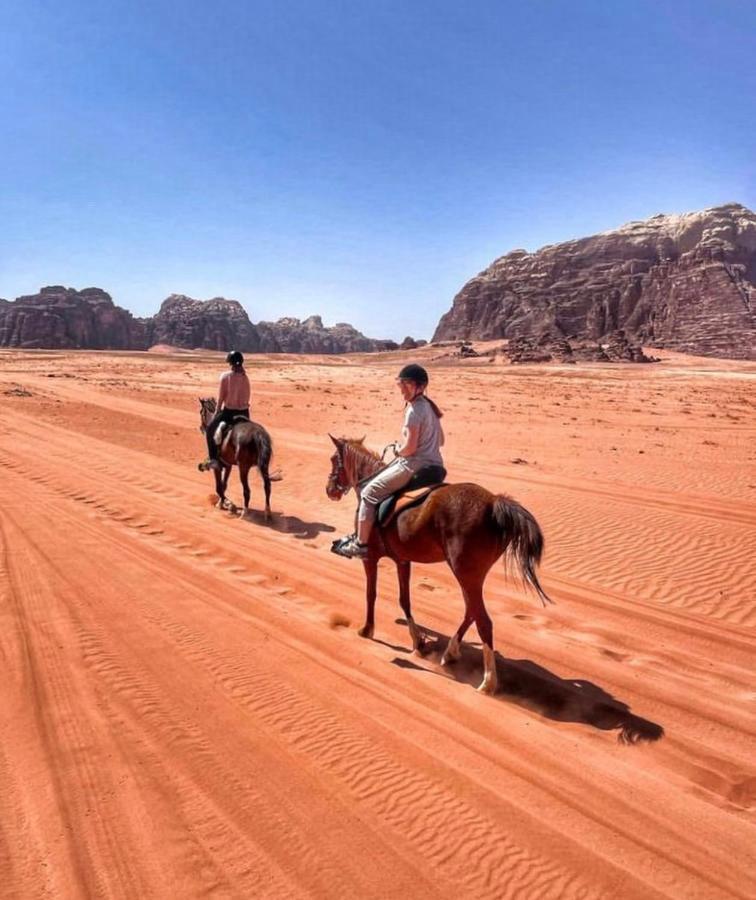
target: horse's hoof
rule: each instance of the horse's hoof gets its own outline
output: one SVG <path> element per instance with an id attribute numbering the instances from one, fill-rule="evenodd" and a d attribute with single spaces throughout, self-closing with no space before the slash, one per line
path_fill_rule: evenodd
<path id="1" fill-rule="evenodd" d="M 272 521 L 272 514 L 269 510 L 267 511 L 266 511 L 264 516 L 264 520 L 266 524 L 270 524 Z"/>
<path id="2" fill-rule="evenodd" d="M 422 640 L 416 644 L 413 648 L 414 653 L 421 657 L 425 657 L 429 653 L 430 647 L 427 641 Z"/>
<path id="3" fill-rule="evenodd" d="M 358 635 L 363 638 L 373 639 L 374 630 L 374 626 L 369 625 L 365 625 L 358 630 Z"/>
<path id="4" fill-rule="evenodd" d="M 440 664 L 445 667 L 453 664 L 457 662 L 459 657 L 452 655 L 445 651 L 441 659 Z"/>
<path id="5" fill-rule="evenodd" d="M 495 694 L 497 690 L 497 685 L 496 681 L 489 680 L 485 678 L 484 679 L 477 689 L 479 693 L 491 696 Z"/>

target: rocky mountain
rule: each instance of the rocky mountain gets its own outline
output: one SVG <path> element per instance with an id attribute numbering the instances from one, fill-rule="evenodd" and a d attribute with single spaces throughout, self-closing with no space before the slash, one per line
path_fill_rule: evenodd
<path id="1" fill-rule="evenodd" d="M 454 298 L 452 308 L 441 318 L 433 340 L 537 337 L 545 333 L 598 342 L 620 329 L 634 342 L 696 354 L 756 360 L 756 214 L 740 204 L 731 204 L 683 215 L 659 215 L 590 237 L 544 247 L 533 253 L 518 249 L 494 261 L 488 268 L 469 281 Z"/>
<path id="2" fill-rule="evenodd" d="M 61 286 L 49 286 L 41 289 L 38 294 L 19 297 L 15 302 L 0 301 L 0 347 L 40 348 L 143 349 L 147 346 L 144 324 L 125 310 L 115 305 L 109 294 L 98 288 L 89 288 L 79 291 Z"/>
<path id="3" fill-rule="evenodd" d="M 42 288 L 38 294 L 22 297 L 13 302 L 0 299 L 0 346 L 25 348 L 98 349 L 145 349 L 158 343 L 189 349 L 227 350 L 233 348 L 248 352 L 335 353 L 362 352 L 396 349 L 398 345 L 392 341 L 370 339 L 345 322 L 326 328 L 318 315 L 302 321 L 295 318 L 283 318 L 275 322 L 252 323 L 243 307 L 236 301 L 222 298 L 200 301 L 175 293 L 166 299 L 155 316 L 139 319 L 114 304 L 110 296 L 96 287 L 81 291 L 55 286 Z"/>
<path id="4" fill-rule="evenodd" d="M 237 301 L 215 298 L 205 301 L 198 301 L 183 295 L 172 294 L 162 303 L 158 312 L 155 316 L 143 320 L 149 346 L 164 344 L 191 349 L 227 350 L 232 348 L 247 352 L 257 351 L 260 347 L 260 338 L 256 328 L 250 321 L 246 312 Z"/>
<path id="5" fill-rule="evenodd" d="M 263 352 L 315 353 L 369 352 L 375 351 L 395 349 L 399 346 L 393 341 L 371 339 L 364 336 L 352 326 L 346 323 L 339 323 L 332 327 L 325 327 L 320 316 L 312 316 L 303 321 L 293 318 L 282 318 L 275 322 L 261 322 L 256 326 L 260 337 L 260 347 Z"/>

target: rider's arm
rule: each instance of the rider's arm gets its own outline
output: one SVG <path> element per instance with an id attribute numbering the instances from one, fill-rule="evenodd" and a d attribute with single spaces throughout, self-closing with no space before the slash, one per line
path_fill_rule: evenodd
<path id="1" fill-rule="evenodd" d="M 223 408 L 226 399 L 228 387 L 228 380 L 223 376 L 221 376 L 219 387 L 217 408 L 216 412 L 220 412 Z"/>
<path id="2" fill-rule="evenodd" d="M 408 421 L 404 426 L 402 432 L 402 440 L 396 448 L 395 453 L 396 457 L 411 457 L 415 452 L 417 448 L 419 435 L 419 426 L 408 417 Z"/>

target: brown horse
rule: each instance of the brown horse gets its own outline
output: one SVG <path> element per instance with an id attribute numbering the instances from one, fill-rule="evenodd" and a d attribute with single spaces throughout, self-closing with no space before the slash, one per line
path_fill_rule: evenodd
<path id="1" fill-rule="evenodd" d="M 493 694 L 497 686 L 492 623 L 483 603 L 483 583 L 493 564 L 505 553 L 518 564 L 523 581 L 534 589 L 544 604 L 552 602 L 543 591 L 534 570 L 540 560 L 544 544 L 541 529 L 532 514 L 514 500 L 503 494 L 495 495 L 474 483 L 444 484 L 435 489 L 421 505 L 403 510 L 384 527 L 374 527 L 370 538 L 368 556 L 363 562 L 366 576 L 366 621 L 359 634 L 370 639 L 373 635 L 378 561 L 385 556 L 392 558 L 397 566 L 400 594 L 399 601 L 406 618 L 414 649 L 421 653 L 424 648 L 424 638 L 412 617 L 410 598 L 410 562 L 432 563 L 447 561 L 461 587 L 465 603 L 465 617 L 445 649 L 441 662 L 446 665 L 459 658 L 461 641 L 470 625 L 475 622 L 483 645 L 484 676 L 478 690 Z M 360 483 L 378 472 L 384 466 L 379 456 L 364 446 L 363 440 L 329 437 L 337 448 L 331 459 L 332 469 L 325 488 L 328 498 L 339 501 L 351 488 L 355 488 L 359 500 Z"/>
<path id="2" fill-rule="evenodd" d="M 227 504 L 225 493 L 232 465 L 238 465 L 243 490 L 244 504 L 242 517 L 249 513 L 250 490 L 248 480 L 249 469 L 257 465 L 263 481 L 265 496 L 265 520 L 270 521 L 272 516 L 270 506 L 271 482 L 281 480 L 280 472 L 268 473 L 272 454 L 272 442 L 270 436 L 264 427 L 250 420 L 238 419 L 231 426 L 226 428 L 219 454 L 222 471 L 214 469 L 216 492 L 219 498 L 218 507 L 225 508 Z M 214 398 L 199 398 L 201 423 L 200 431 L 204 433 L 215 415 L 216 409 L 216 402 Z M 202 472 L 207 469 L 206 464 L 200 464 L 199 467 Z"/>

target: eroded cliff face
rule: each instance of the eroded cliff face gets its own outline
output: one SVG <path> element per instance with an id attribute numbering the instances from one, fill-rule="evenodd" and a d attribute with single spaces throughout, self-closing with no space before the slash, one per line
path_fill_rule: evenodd
<path id="1" fill-rule="evenodd" d="M 215 298 L 205 301 L 199 301 L 183 295 L 173 294 L 163 301 L 158 313 L 153 317 L 143 320 L 149 345 L 164 344 L 190 349 L 228 350 L 232 348 L 247 352 L 254 352 L 260 348 L 260 338 L 256 328 L 250 321 L 246 312 L 237 301 Z"/>
<path id="2" fill-rule="evenodd" d="M 620 328 L 635 341 L 695 354 L 756 359 L 756 214 L 736 203 L 683 215 L 661 215 L 587 238 L 544 247 L 533 254 L 518 249 L 500 258 L 464 286 L 434 332 L 434 340 L 535 336 L 549 332 L 571 338 L 601 340 Z"/>
<path id="3" fill-rule="evenodd" d="M 252 323 L 243 307 L 237 301 L 218 298 L 202 301 L 175 293 L 166 299 L 155 316 L 138 319 L 114 303 L 108 294 L 96 287 L 80 291 L 59 286 L 43 287 L 38 294 L 21 297 L 13 302 L 0 299 L 0 346 L 26 348 L 73 349 L 145 349 L 158 343 L 188 349 L 227 350 L 236 349 L 246 352 L 339 353 L 397 349 L 394 341 L 369 339 L 346 322 L 327 328 L 318 315 L 302 321 L 295 318 L 282 318 L 275 322 Z"/>
<path id="4" fill-rule="evenodd" d="M 303 321 L 291 317 L 279 319 L 275 322 L 260 322 L 257 326 L 260 335 L 262 352 L 319 353 L 370 352 L 380 350 L 397 349 L 396 342 L 368 338 L 348 323 L 338 323 L 331 327 L 325 327 L 320 316 L 312 316 Z"/>
<path id="5" fill-rule="evenodd" d="M 38 294 L 19 297 L 15 302 L 0 301 L 0 346 L 26 348 L 144 349 L 147 345 L 144 325 L 127 311 L 115 305 L 109 294 L 98 288 L 89 288 L 79 291 L 61 286 L 49 286 L 41 289 Z"/>

